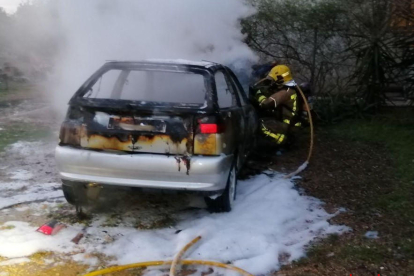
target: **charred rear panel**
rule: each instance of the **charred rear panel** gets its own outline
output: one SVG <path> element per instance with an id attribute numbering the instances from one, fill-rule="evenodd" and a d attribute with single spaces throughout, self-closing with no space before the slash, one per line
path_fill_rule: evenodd
<path id="1" fill-rule="evenodd" d="M 81 130 L 80 141 L 81 147 L 93 149 L 112 150 L 131 152 L 138 152 L 168 154 L 181 154 L 183 155 L 192 153 L 193 121 L 192 116 L 180 117 L 176 116 L 172 117 L 168 116 L 136 117 L 129 116 L 125 117 L 117 115 L 100 112 L 96 112 L 93 120 L 83 125 Z"/>
<path id="2" fill-rule="evenodd" d="M 109 113 L 98 111 L 89 111 L 83 110 L 84 116 L 77 121 L 73 120 L 68 120 L 63 123 L 60 137 L 62 145 L 73 145 L 88 149 L 122 151 L 126 152 L 188 155 L 193 153 L 193 116 L 189 115 L 183 116 L 124 116 L 114 113 Z"/>

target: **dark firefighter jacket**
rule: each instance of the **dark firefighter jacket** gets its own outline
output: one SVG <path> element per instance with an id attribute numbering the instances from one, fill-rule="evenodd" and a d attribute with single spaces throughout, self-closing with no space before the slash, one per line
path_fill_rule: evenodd
<path id="1" fill-rule="evenodd" d="M 294 87 L 288 87 L 284 86 L 279 90 L 275 90 L 271 89 L 261 92 L 265 89 L 257 90 L 255 95 L 255 99 L 260 107 L 260 112 L 259 110 L 260 117 L 272 117 L 279 121 L 283 122 L 289 125 L 296 126 L 300 126 L 300 112 L 303 110 L 302 103 L 298 98 L 298 93 Z"/>
<path id="2" fill-rule="evenodd" d="M 283 144 L 286 142 L 288 133 L 291 127 L 296 126 L 301 126 L 300 115 L 302 111 L 302 101 L 300 101 L 296 88 L 284 86 L 280 89 L 264 88 L 256 91 L 254 97 L 259 107 L 259 113 L 262 123 L 261 129 L 264 134 L 276 140 L 276 144 Z"/>

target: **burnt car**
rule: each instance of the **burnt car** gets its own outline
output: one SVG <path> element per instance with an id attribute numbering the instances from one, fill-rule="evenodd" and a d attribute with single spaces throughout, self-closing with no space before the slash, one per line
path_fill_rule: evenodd
<path id="1" fill-rule="evenodd" d="M 63 183 L 63 192 L 68 202 L 78 207 L 87 205 L 89 200 L 88 190 L 92 187 L 130 187 L 137 188 L 197 192 L 204 196 L 210 210 L 217 212 L 229 211 L 236 196 L 237 174 L 254 144 L 258 121 L 254 108 L 249 102 L 237 78 L 230 69 L 220 64 L 209 62 L 195 62 L 180 60 L 151 60 L 134 62 L 115 61 L 106 63 L 84 83 L 71 99 L 66 117 L 61 127 L 59 144 L 56 149 L 55 155 L 60 176 Z"/>

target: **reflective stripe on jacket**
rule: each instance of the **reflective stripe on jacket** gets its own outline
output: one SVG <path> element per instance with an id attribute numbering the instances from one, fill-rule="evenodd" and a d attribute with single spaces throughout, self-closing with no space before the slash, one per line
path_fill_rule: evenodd
<path id="1" fill-rule="evenodd" d="M 255 95 L 255 100 L 260 104 L 264 102 L 267 98 L 261 91 L 262 90 L 258 90 Z"/>
<path id="2" fill-rule="evenodd" d="M 275 119 L 282 121 L 287 124 L 290 125 L 294 123 L 294 126 L 301 126 L 301 123 L 299 122 L 292 122 L 292 118 L 295 121 L 295 118 L 298 118 L 299 114 L 298 105 L 298 96 L 296 90 L 290 87 L 285 87 L 274 93 L 270 94 L 270 91 L 266 94 L 259 90 L 255 93 L 254 97 L 257 102 L 260 106 L 262 110 L 274 111 L 280 108 L 279 113 L 274 113 Z"/>
<path id="3" fill-rule="evenodd" d="M 289 118 L 284 119 L 283 122 L 290 125 L 291 123 L 291 118 L 294 118 L 300 115 L 297 112 L 298 101 L 297 100 L 297 94 L 292 94 L 290 98 L 293 102 L 293 106 L 291 110 L 292 116 L 292 117 L 288 119 Z M 298 122 L 294 124 L 294 126 L 299 127 L 301 126 L 301 122 Z"/>
<path id="4" fill-rule="evenodd" d="M 276 143 L 280 145 L 281 144 L 285 141 L 286 137 L 286 135 L 281 133 L 274 133 L 272 132 L 267 128 L 266 127 L 262 121 L 261 128 L 262 132 L 267 136 L 272 138 L 276 140 Z"/>

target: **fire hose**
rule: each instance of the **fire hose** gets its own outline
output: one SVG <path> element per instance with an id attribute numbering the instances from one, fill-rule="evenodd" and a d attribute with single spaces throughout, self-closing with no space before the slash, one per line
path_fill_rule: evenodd
<path id="1" fill-rule="evenodd" d="M 314 129 L 312 117 L 311 112 L 308 101 L 306 97 L 301 88 L 300 89 L 299 85 L 296 86 L 300 94 L 304 101 L 308 115 L 310 127 L 310 144 L 308 154 L 308 156 L 305 162 L 300 166 L 299 166 L 297 170 L 285 176 L 285 178 L 290 178 L 298 174 L 304 170 L 305 170 L 309 163 L 312 156 L 313 149 L 314 145 Z"/>
<path id="2" fill-rule="evenodd" d="M 181 259 L 191 246 L 198 242 L 201 238 L 201 236 L 198 236 L 189 243 L 178 252 L 175 257 L 172 261 L 152 261 L 136 263 L 125 265 L 112 267 L 89 273 L 83 276 L 97 276 L 126 270 L 136 268 L 145 268 L 152 267 L 170 265 L 170 276 L 176 276 L 176 268 L 178 264 L 187 265 L 204 265 L 214 267 L 222 268 L 230 270 L 237 272 L 242 275 L 247 276 L 253 276 L 253 275 L 240 268 L 230 265 L 218 262 L 213 261 L 197 260 L 183 260 Z"/>

